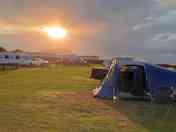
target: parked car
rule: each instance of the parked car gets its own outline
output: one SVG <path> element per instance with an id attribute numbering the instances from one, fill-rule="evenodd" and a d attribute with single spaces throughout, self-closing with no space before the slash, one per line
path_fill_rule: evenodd
<path id="1" fill-rule="evenodd" d="M 36 58 L 32 59 L 32 65 L 37 66 L 43 66 L 48 65 L 48 61 L 46 60 L 44 60 L 40 58 Z"/>

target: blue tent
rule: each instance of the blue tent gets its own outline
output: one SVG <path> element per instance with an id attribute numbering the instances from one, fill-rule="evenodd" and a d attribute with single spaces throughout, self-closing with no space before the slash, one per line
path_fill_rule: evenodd
<path id="1" fill-rule="evenodd" d="M 99 87 L 97 87 L 94 91 L 94 95 L 97 97 L 112 99 L 116 99 L 119 95 L 120 92 L 124 91 L 130 93 L 131 93 L 136 96 L 148 96 L 151 98 L 150 99 L 166 101 L 165 100 L 175 99 L 176 95 L 176 71 L 167 69 L 159 66 L 145 63 L 138 64 L 134 64 L 126 65 L 130 70 L 128 70 L 128 77 L 130 78 L 122 78 L 121 75 L 122 74 L 121 70 L 123 67 L 116 62 L 118 61 L 113 61 L 113 62 L 109 71 L 107 75 L 102 82 Z M 139 74 L 141 69 L 143 70 L 143 74 Z M 125 85 L 129 82 L 131 82 L 130 86 Z M 143 81 L 141 82 L 140 83 L 142 77 Z M 121 85 L 124 84 L 125 88 Z M 143 85 L 138 85 L 141 83 Z"/>
<path id="2" fill-rule="evenodd" d="M 112 64 L 110 69 L 107 75 L 104 80 L 103 80 L 101 84 L 98 88 L 94 90 L 94 95 L 98 97 L 108 98 L 110 98 L 108 99 L 113 98 L 113 96 L 118 96 L 118 82 L 120 70 L 120 66 L 116 64 Z"/>

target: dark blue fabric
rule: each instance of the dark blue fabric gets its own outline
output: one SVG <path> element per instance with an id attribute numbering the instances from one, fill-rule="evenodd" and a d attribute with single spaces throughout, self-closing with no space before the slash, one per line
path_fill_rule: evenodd
<path id="1" fill-rule="evenodd" d="M 147 75 L 148 79 L 147 77 L 148 92 L 149 90 L 150 92 L 153 96 L 156 96 L 161 89 L 166 89 L 164 90 L 169 89 L 167 90 L 171 89 L 171 87 L 175 89 L 176 87 L 176 72 L 172 70 L 170 70 L 157 66 L 147 64 L 146 63 L 145 68 Z"/>
<path id="2" fill-rule="evenodd" d="M 145 91 L 150 93 L 151 95 L 155 97 L 162 89 L 169 90 L 172 88 L 173 89 L 171 90 L 176 89 L 176 71 L 166 69 L 159 66 L 147 64 L 143 64 L 145 65 L 139 65 L 144 67 L 145 77 L 145 82 L 146 88 L 145 86 Z M 112 99 L 114 95 L 115 96 L 118 96 L 119 92 L 119 84 L 118 84 L 120 76 L 120 65 L 116 64 L 112 64 L 109 72 L 98 89 L 95 96 L 103 98 L 107 98 Z M 137 77 L 137 69 L 134 69 L 134 79 L 138 78 Z"/>
<path id="3" fill-rule="evenodd" d="M 120 70 L 120 66 L 116 64 L 113 64 L 111 67 L 110 71 L 109 72 L 98 89 L 99 90 L 96 96 L 99 97 L 103 98 L 107 98 L 111 99 L 114 97 L 112 96 L 117 96 L 119 91 L 118 90 L 118 83 Z"/>

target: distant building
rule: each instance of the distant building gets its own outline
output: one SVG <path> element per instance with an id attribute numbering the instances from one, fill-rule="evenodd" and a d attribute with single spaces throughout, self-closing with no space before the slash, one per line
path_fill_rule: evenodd
<path id="1" fill-rule="evenodd" d="M 49 53 L 41 52 L 31 52 L 32 56 L 35 58 L 57 58 L 57 55 L 53 53 Z"/>
<path id="2" fill-rule="evenodd" d="M 68 63 L 69 64 L 82 64 L 83 62 L 80 57 L 74 54 L 69 54 L 67 55 L 61 55 L 59 56 L 61 61 L 66 64 Z"/>
<path id="3" fill-rule="evenodd" d="M 118 64 L 123 65 L 132 64 L 136 64 L 137 61 L 133 58 L 131 57 L 116 57 L 116 59 L 118 62 Z M 107 67 L 109 67 L 111 65 L 112 61 L 112 59 L 104 59 L 103 61 L 103 65 Z"/>
<path id="4" fill-rule="evenodd" d="M 10 64 L 25 65 L 30 65 L 32 62 L 32 55 L 30 53 L 18 52 L 0 52 L 0 64 Z"/>
<path id="5" fill-rule="evenodd" d="M 87 63 L 90 64 L 102 64 L 103 63 L 102 59 L 101 61 L 99 56 L 80 56 L 81 60 L 82 60 Z"/>
<path id="6" fill-rule="evenodd" d="M 89 60 L 100 60 L 100 57 L 98 56 L 80 56 L 80 58 L 86 60 L 86 61 Z"/>
<path id="7" fill-rule="evenodd" d="M 123 65 L 128 64 L 134 63 L 135 59 L 134 61 L 134 58 L 130 57 L 116 57 L 117 60 L 119 64 Z"/>
<path id="8" fill-rule="evenodd" d="M 33 59 L 38 59 L 38 58 L 48 61 L 50 63 L 56 63 L 58 59 L 57 55 L 53 53 L 37 52 L 31 52 Z"/>
<path id="9" fill-rule="evenodd" d="M 79 56 L 75 54 L 69 53 L 63 53 L 65 52 L 59 53 L 50 53 L 38 52 L 34 52 L 36 53 L 32 53 L 33 58 L 40 58 L 46 60 L 50 63 L 58 63 L 73 64 L 81 64 L 83 62 Z"/>

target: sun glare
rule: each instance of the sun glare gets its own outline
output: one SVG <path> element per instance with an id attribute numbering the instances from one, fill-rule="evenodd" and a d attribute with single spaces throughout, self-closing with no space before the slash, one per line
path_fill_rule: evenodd
<path id="1" fill-rule="evenodd" d="M 44 27 L 44 32 L 46 32 L 47 33 L 49 37 L 56 39 L 62 39 L 66 38 L 67 34 L 67 30 L 62 27 Z"/>

